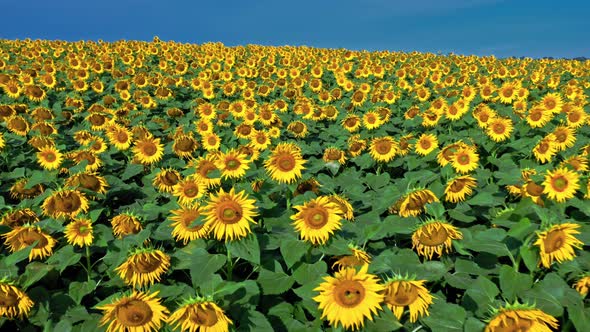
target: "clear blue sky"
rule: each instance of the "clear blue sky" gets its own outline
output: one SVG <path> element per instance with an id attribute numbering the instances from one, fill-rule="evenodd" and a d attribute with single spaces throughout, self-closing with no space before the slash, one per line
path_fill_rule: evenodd
<path id="1" fill-rule="evenodd" d="M 332 48 L 434 52 L 483 55 L 540 57 L 544 56 L 563 57 L 590 56 L 590 0 L 563 1 L 499 0 L 306 0 L 284 1 L 279 0 L 241 1 L 139 0 L 65 1 L 23 0 L 1 0 L 0 39 L 56 39 L 72 41 L 85 39 L 111 41 L 123 39 L 151 40 L 156 34 L 163 40 L 197 43 L 219 41 L 229 46 L 250 44 L 273 45 L 303 45 Z"/>

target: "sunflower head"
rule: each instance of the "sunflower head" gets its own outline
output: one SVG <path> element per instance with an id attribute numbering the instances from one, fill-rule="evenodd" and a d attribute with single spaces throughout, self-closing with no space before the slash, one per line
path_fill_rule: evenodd
<path id="1" fill-rule="evenodd" d="M 221 240 L 230 241 L 245 237 L 251 232 L 250 223 L 256 223 L 253 218 L 257 215 L 255 204 L 255 200 L 249 199 L 247 195 L 244 191 L 237 193 L 233 187 L 227 193 L 221 188 L 217 194 L 210 194 L 209 201 L 204 208 L 205 221 L 205 225 L 212 233 L 216 239 Z"/>
<path id="2" fill-rule="evenodd" d="M 366 252 L 362 249 L 355 245 L 351 243 L 348 246 L 350 253 L 347 255 L 337 257 L 337 260 L 333 263 L 332 268 L 336 268 L 337 270 L 341 270 L 345 268 L 352 267 L 352 268 L 361 267 L 365 265 L 370 264 L 371 260 L 371 256 Z"/>
<path id="3" fill-rule="evenodd" d="M 117 215 L 111 219 L 111 224 L 113 233 L 117 238 L 121 238 L 127 235 L 139 233 L 143 228 L 140 219 L 134 213 L 130 212 L 125 212 Z"/>
<path id="4" fill-rule="evenodd" d="M 42 206 L 44 214 L 53 218 L 67 217 L 72 218 L 76 217 L 80 213 L 84 213 L 89 209 L 88 200 L 84 194 L 78 190 L 60 189 L 53 192 L 52 195 L 47 197 L 44 201 Z"/>
<path id="5" fill-rule="evenodd" d="M 33 225 L 26 225 L 24 226 L 18 226 L 14 228 L 9 232 L 2 235 L 4 237 L 6 245 L 8 246 L 11 252 L 19 251 L 33 244 L 38 241 L 29 254 L 29 262 L 36 258 L 45 258 L 53 254 L 53 248 L 56 244 L 58 242 L 48 234 L 43 231 L 40 227 Z"/>
<path id="6" fill-rule="evenodd" d="M 558 321 L 552 316 L 545 313 L 541 310 L 537 309 L 532 305 L 516 303 L 512 304 L 507 303 L 505 306 L 498 308 L 494 308 L 491 313 L 491 317 L 487 322 L 484 332 L 517 331 L 550 331 L 558 328 Z"/>
<path id="7" fill-rule="evenodd" d="M 401 197 L 389 208 L 389 212 L 393 214 L 398 214 L 403 217 L 417 216 L 425 211 L 426 204 L 434 202 L 438 202 L 439 200 L 433 192 L 428 189 L 416 188 L 409 191 Z"/>
<path id="8" fill-rule="evenodd" d="M 264 163 L 265 169 L 272 179 L 280 183 L 291 183 L 301 176 L 301 172 L 305 169 L 304 165 L 306 161 L 301 157 L 301 149 L 296 145 L 292 143 L 280 143 L 275 148 L 270 156 Z"/>
<path id="9" fill-rule="evenodd" d="M 148 248 L 138 248 L 133 250 L 129 253 L 126 261 L 118 267 L 115 270 L 124 281 L 126 284 L 138 287 L 150 286 L 160 281 L 162 275 L 167 271 L 170 266 L 170 257 L 162 251 L 158 249 Z"/>
<path id="10" fill-rule="evenodd" d="M 21 319 L 28 315 L 34 303 L 24 291 L 23 291 L 12 282 L 4 278 L 0 279 L 0 317 L 4 317 L 8 319 L 12 319 L 16 318 Z"/>
<path id="11" fill-rule="evenodd" d="M 131 295 L 125 295 L 113 301 L 113 302 L 96 308 L 104 312 L 100 323 L 101 327 L 108 324 L 107 332 L 124 331 L 141 331 L 150 332 L 159 330 L 167 319 L 168 309 L 160 304 L 160 299 L 156 297 L 159 292 L 149 293 L 134 291 Z"/>
<path id="12" fill-rule="evenodd" d="M 560 263 L 574 259 L 576 255 L 574 250 L 583 248 L 584 243 L 574 236 L 581 233 L 577 230 L 581 227 L 579 224 L 569 223 L 563 223 L 550 226 L 544 230 L 537 233 L 537 239 L 533 245 L 538 246 L 540 253 L 540 260 L 539 265 L 543 265 L 545 268 L 549 268 L 554 261 Z"/>
<path id="13" fill-rule="evenodd" d="M 418 252 L 418 254 L 428 259 L 432 259 L 433 255 L 437 254 L 440 258 L 444 252 L 450 252 L 453 240 L 462 239 L 462 233 L 455 227 L 443 220 L 429 219 L 420 224 L 414 231 L 412 235 L 412 244 L 414 249 Z"/>
<path id="14" fill-rule="evenodd" d="M 172 324 L 184 331 L 217 331 L 222 332 L 229 331 L 229 325 L 234 323 L 228 318 L 223 310 L 214 302 L 210 299 L 197 296 L 196 298 L 191 297 L 183 301 L 180 306 L 168 319 L 168 323 Z"/>
<path id="15" fill-rule="evenodd" d="M 300 233 L 301 237 L 304 241 L 308 241 L 315 245 L 321 244 L 325 244 L 333 233 L 337 230 L 341 228 L 342 211 L 336 204 L 332 203 L 328 197 L 320 196 L 301 205 L 293 206 L 298 212 L 291 216 L 295 229 Z"/>
<path id="16" fill-rule="evenodd" d="M 388 279 L 385 284 L 384 301 L 388 308 L 390 308 L 399 321 L 402 316 L 405 308 L 408 307 L 410 315 L 410 322 L 416 322 L 420 317 L 429 315 L 428 308 L 433 302 L 433 297 L 424 285 L 427 280 L 417 280 L 413 277 L 399 275 L 395 275 Z"/>
<path id="17" fill-rule="evenodd" d="M 65 228 L 65 235 L 67 240 L 69 244 L 76 245 L 80 247 L 89 246 L 92 244 L 93 238 L 93 231 L 92 222 L 90 219 L 82 218 L 76 218 L 69 223 Z"/>

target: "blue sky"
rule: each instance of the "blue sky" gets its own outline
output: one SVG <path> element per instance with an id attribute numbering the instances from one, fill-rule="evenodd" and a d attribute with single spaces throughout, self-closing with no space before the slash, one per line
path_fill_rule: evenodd
<path id="1" fill-rule="evenodd" d="M 273 45 L 303 45 L 332 48 L 433 52 L 483 55 L 540 57 L 544 56 L 561 57 L 590 56 L 590 1 L 470 0 L 358 0 L 310 0 L 282 1 L 278 0 L 208 1 L 172 0 L 164 1 L 142 0 L 62 1 L 16 1 L 2 3 L 3 12 L 0 33 L 2 39 L 23 39 L 98 40 L 112 41 L 121 39 L 150 40 L 156 35 L 163 40 L 197 43 L 219 41 L 229 46 L 250 44 Z"/>

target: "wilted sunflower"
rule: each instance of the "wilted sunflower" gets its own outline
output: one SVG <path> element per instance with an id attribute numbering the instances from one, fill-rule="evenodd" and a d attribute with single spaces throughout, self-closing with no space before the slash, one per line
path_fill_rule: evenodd
<path id="1" fill-rule="evenodd" d="M 174 215 L 168 218 L 174 222 L 170 225 L 173 227 L 172 234 L 176 241 L 182 241 L 184 245 L 193 240 L 206 237 L 209 232 L 209 227 L 205 225 L 204 217 L 201 212 L 201 206 L 194 204 L 187 206 L 180 206 L 179 209 L 169 211 Z"/>
<path id="2" fill-rule="evenodd" d="M 123 331 L 146 332 L 158 331 L 162 328 L 162 323 L 167 321 L 168 309 L 160 304 L 160 299 L 155 297 L 159 294 L 157 291 L 151 294 L 137 291 L 133 291 L 131 295 L 114 300 L 113 303 L 95 307 L 104 311 L 100 326 L 108 325 L 106 332 L 119 332 Z"/>
<path id="3" fill-rule="evenodd" d="M 428 308 L 433 302 L 433 297 L 424 286 L 425 280 L 416 280 L 407 276 L 396 275 L 385 282 L 384 302 L 387 306 L 394 314 L 399 321 L 402 317 L 405 307 L 408 307 L 410 315 L 410 322 L 416 322 L 420 317 L 429 315 Z"/>
<path id="4" fill-rule="evenodd" d="M 44 168 L 48 170 L 53 170 L 59 168 L 60 165 L 63 159 L 63 157 L 59 150 L 53 146 L 48 145 L 41 148 L 37 155 L 37 160 L 40 165 Z"/>
<path id="5" fill-rule="evenodd" d="M 462 233 L 455 227 L 445 221 L 432 219 L 420 224 L 418 228 L 415 229 L 412 235 L 412 249 L 416 249 L 418 254 L 430 260 L 436 252 L 439 258 L 445 253 L 451 252 L 452 240 L 462 239 Z"/>
<path id="6" fill-rule="evenodd" d="M 432 134 L 422 134 L 418 139 L 415 145 L 415 151 L 420 155 L 424 156 L 435 150 L 438 146 L 438 141 L 436 136 Z"/>
<path id="7" fill-rule="evenodd" d="M 189 176 L 185 178 L 177 182 L 177 183 L 173 188 L 173 195 L 177 197 L 179 204 L 184 205 L 191 204 L 197 199 L 201 198 L 207 192 L 207 187 L 205 183 L 198 178 L 194 176 Z"/>
<path id="8" fill-rule="evenodd" d="M 55 219 L 62 217 L 74 218 L 80 213 L 84 213 L 89 209 L 88 200 L 83 193 L 77 190 L 61 189 L 53 192 L 50 196 L 45 199 L 42 206 L 44 214 Z"/>
<path id="9" fill-rule="evenodd" d="M 381 294 L 385 287 L 379 284 L 377 276 L 367 273 L 368 265 L 364 265 L 358 272 L 353 268 L 347 268 L 335 273 L 334 277 L 329 276 L 324 277 L 324 281 L 317 287 L 313 290 L 321 293 L 312 299 L 319 303 L 319 309 L 323 310 L 321 319 L 327 318 L 331 325 L 336 327 L 340 324 L 346 329 L 350 328 L 357 330 L 364 326 L 365 318 L 372 320 L 379 310 L 382 310 L 381 306 L 384 296 Z"/>
<path id="10" fill-rule="evenodd" d="M 240 239 L 247 236 L 251 232 L 250 227 L 250 223 L 256 223 L 253 218 L 257 216 L 255 204 L 255 200 L 248 198 L 247 194 L 243 191 L 236 194 L 233 186 L 230 191 L 226 192 L 221 188 L 217 194 L 210 194 L 208 204 L 204 207 L 205 225 L 212 232 L 216 239 L 221 240 L 230 241 Z"/>
<path id="11" fill-rule="evenodd" d="M 225 315 L 223 310 L 218 305 L 211 301 L 201 297 L 192 298 L 192 297 L 183 301 L 178 309 L 169 317 L 168 322 L 170 324 L 176 325 L 176 329 L 180 328 L 182 331 L 197 332 L 229 332 L 229 325 L 234 323 Z"/>
<path id="12" fill-rule="evenodd" d="M 138 217 L 131 213 L 127 212 L 119 214 L 111 219 L 111 224 L 114 236 L 121 238 L 126 235 L 135 234 L 141 231 L 143 227 Z"/>
<path id="13" fill-rule="evenodd" d="M 424 208 L 426 204 L 439 201 L 433 192 L 427 189 L 419 189 L 419 188 L 410 191 L 404 195 L 393 205 L 389 208 L 389 212 L 394 214 L 398 214 L 402 217 L 418 216 L 420 214 L 424 212 Z"/>
<path id="14" fill-rule="evenodd" d="M 161 169 L 156 175 L 152 182 L 153 186 L 157 188 L 158 191 L 172 193 L 175 185 L 180 181 L 181 177 L 180 173 L 176 170 L 171 168 Z"/>
<path id="15" fill-rule="evenodd" d="M 167 254 L 160 250 L 151 248 L 138 248 L 129 253 L 127 260 L 114 270 L 116 271 L 126 284 L 136 287 L 152 286 L 155 282 L 159 282 L 162 276 L 170 267 L 170 258 Z"/>
<path id="16" fill-rule="evenodd" d="M 503 307 L 499 308 L 493 308 L 492 317 L 487 323 L 484 332 L 520 331 L 526 331 L 551 332 L 551 328 L 556 329 L 559 327 L 557 319 L 532 306 L 524 304 L 515 303 L 513 304 L 507 304 Z"/>
<path id="17" fill-rule="evenodd" d="M 476 179 L 468 175 L 464 175 L 462 176 L 458 176 L 452 179 L 447 183 L 444 194 L 445 194 L 445 201 L 453 203 L 457 203 L 465 200 L 466 196 L 470 196 L 473 191 L 472 189 L 476 187 L 477 183 Z"/>
<path id="18" fill-rule="evenodd" d="M 221 184 L 220 172 L 216 165 L 216 161 L 217 159 L 216 155 L 211 153 L 205 156 L 202 156 L 197 159 L 190 161 L 187 166 L 195 169 L 194 176 L 206 184 L 208 188 L 212 188 Z M 215 172 L 219 172 L 219 176 L 214 176 Z"/>
<path id="19" fill-rule="evenodd" d="M 543 185 L 543 191 L 549 198 L 558 202 L 564 202 L 565 200 L 573 198 L 576 192 L 580 188 L 579 179 L 579 175 L 574 171 L 572 171 L 564 167 L 562 167 L 552 171 L 547 171 Z"/>
<path id="20" fill-rule="evenodd" d="M 4 279 L 0 279 L 0 317 L 4 317 L 8 319 L 12 319 L 16 318 L 23 319 L 23 317 L 28 316 L 30 311 L 34 304 L 27 294 L 11 282 L 3 278 Z"/>
<path id="21" fill-rule="evenodd" d="M 246 158 L 246 155 L 235 149 L 232 149 L 224 153 L 219 153 L 217 156 L 216 165 L 218 169 L 220 169 L 222 178 L 228 178 L 237 179 L 242 178 L 250 167 L 249 162 Z"/>
<path id="22" fill-rule="evenodd" d="M 149 165 L 161 160 L 164 153 L 164 145 L 161 144 L 159 138 L 149 137 L 148 137 L 135 141 L 135 146 L 133 147 L 133 151 L 135 158 L 145 165 Z"/>
<path id="23" fill-rule="evenodd" d="M 324 150 L 324 151 L 322 159 L 327 163 L 332 162 L 337 162 L 341 164 L 344 164 L 346 160 L 345 152 L 335 147 L 329 147 Z"/>
<path id="24" fill-rule="evenodd" d="M 0 219 L 0 225 L 9 226 L 7 227 L 13 228 L 18 226 L 22 226 L 26 224 L 33 224 L 39 222 L 39 218 L 33 210 L 29 208 L 15 208 L 5 212 Z"/>
<path id="25" fill-rule="evenodd" d="M 81 188 L 92 191 L 99 194 L 105 194 L 109 185 L 104 177 L 99 175 L 94 172 L 83 172 L 71 176 L 65 181 L 65 185 L 79 189 Z"/>
<path id="26" fill-rule="evenodd" d="M 28 180 L 24 178 L 17 180 L 14 185 L 10 189 L 10 193 L 12 198 L 22 200 L 28 198 L 33 198 L 39 195 L 44 192 L 44 188 L 42 184 L 37 184 L 33 186 L 29 189 L 25 189 L 27 185 Z"/>
<path id="27" fill-rule="evenodd" d="M 65 228 L 64 232 L 68 243 L 72 245 L 76 245 L 80 247 L 89 246 L 92 244 L 93 238 L 93 233 L 92 220 L 85 218 L 74 218 Z"/>
<path id="28" fill-rule="evenodd" d="M 265 169 L 272 179 L 280 183 L 291 183 L 301 176 L 301 172 L 305 169 L 304 165 L 306 161 L 302 157 L 300 148 L 296 145 L 292 143 L 279 143 L 272 152 L 268 159 L 264 163 Z"/>
<path id="29" fill-rule="evenodd" d="M 513 124 L 510 118 L 499 117 L 495 117 L 489 121 L 486 130 L 487 135 L 491 138 L 496 142 L 500 142 L 504 141 L 509 138 L 513 130 Z"/>
<path id="30" fill-rule="evenodd" d="M 342 212 L 338 205 L 332 203 L 328 197 L 324 196 L 320 196 L 301 205 L 293 206 L 298 212 L 290 217 L 296 230 L 304 241 L 308 241 L 315 245 L 320 244 L 325 244 L 333 233 L 341 228 Z"/>
<path id="31" fill-rule="evenodd" d="M 343 270 L 341 269 L 352 267 L 352 268 L 361 267 L 370 264 L 371 260 L 371 256 L 366 252 L 353 244 L 349 244 L 348 248 L 351 252 L 350 255 L 346 255 L 338 257 L 337 258 L 336 262 L 333 262 L 332 269 L 336 268 L 338 270 Z"/>
<path id="32" fill-rule="evenodd" d="M 24 226 L 18 226 L 14 228 L 9 232 L 2 235 L 5 239 L 5 243 L 9 248 L 10 252 L 14 252 L 22 250 L 38 241 L 29 254 L 29 262 L 36 258 L 40 258 L 42 259 L 51 256 L 53 253 L 53 248 L 57 242 L 49 235 L 42 231 L 40 227 L 32 225 L 26 225 Z"/>
<path id="33" fill-rule="evenodd" d="M 458 172 L 463 173 L 467 173 L 474 170 L 478 167 L 479 156 L 476 151 L 474 147 L 470 146 L 460 148 L 453 154 L 451 166 Z"/>
<path id="34" fill-rule="evenodd" d="M 579 294 L 583 297 L 584 297 L 588 294 L 590 287 L 590 275 L 584 275 L 578 279 L 573 286 Z"/>
<path id="35" fill-rule="evenodd" d="M 379 162 L 388 162 L 393 159 L 396 155 L 398 150 L 398 143 L 392 138 L 388 136 L 377 138 L 372 139 L 369 148 L 371 157 L 375 160 Z"/>
<path id="36" fill-rule="evenodd" d="M 541 232 L 537 232 L 537 241 L 533 244 L 539 247 L 541 259 L 538 265 L 542 264 L 545 268 L 549 268 L 554 261 L 561 263 L 565 261 L 573 260 L 576 255 L 574 251 L 575 248 L 580 249 L 583 247 L 584 243 L 576 238 L 574 235 L 581 233 L 577 230 L 581 227 L 579 224 L 567 223 L 554 225 Z"/>

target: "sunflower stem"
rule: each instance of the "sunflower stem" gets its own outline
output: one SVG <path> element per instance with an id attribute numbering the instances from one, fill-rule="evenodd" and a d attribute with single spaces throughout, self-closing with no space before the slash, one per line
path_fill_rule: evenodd
<path id="1" fill-rule="evenodd" d="M 227 263 L 226 274 L 229 282 L 230 280 L 231 282 L 233 275 L 232 277 L 233 271 L 233 265 L 231 253 L 229 248 L 225 247 L 227 248 L 227 257 L 228 265 Z"/>
<path id="2" fill-rule="evenodd" d="M 311 254 L 313 247 L 310 245 L 306 253 L 306 261 L 310 264 L 312 264 L 312 260 L 311 262 L 312 256 Z"/>
<path id="3" fill-rule="evenodd" d="M 89 282 L 91 279 L 91 268 L 90 251 L 89 246 L 85 246 L 86 259 L 87 271 L 87 278 Z"/>

